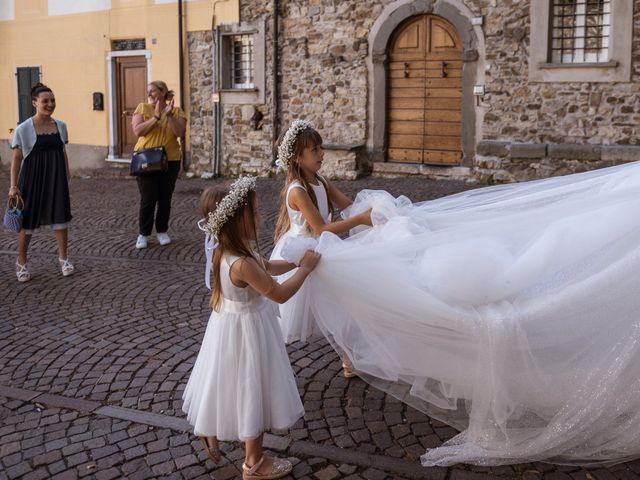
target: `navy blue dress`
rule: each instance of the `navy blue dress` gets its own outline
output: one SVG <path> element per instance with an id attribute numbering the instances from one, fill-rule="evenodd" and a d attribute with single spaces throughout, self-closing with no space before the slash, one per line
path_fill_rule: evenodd
<path id="1" fill-rule="evenodd" d="M 68 223 L 72 218 L 66 165 L 64 151 L 64 144 L 58 132 L 50 134 L 38 134 L 36 143 L 30 153 L 23 161 L 18 181 L 18 186 L 25 204 L 23 214 L 23 229 L 32 230 L 42 226 Z"/>

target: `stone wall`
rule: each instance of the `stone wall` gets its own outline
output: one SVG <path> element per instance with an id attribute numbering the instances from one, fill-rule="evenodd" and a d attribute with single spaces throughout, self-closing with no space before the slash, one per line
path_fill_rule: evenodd
<path id="1" fill-rule="evenodd" d="M 367 71 L 366 62 L 368 51 L 367 35 L 381 7 L 373 2 L 328 2 L 320 0 L 284 2 L 281 42 L 281 60 L 282 83 L 281 89 L 282 125 L 286 126 L 294 118 L 307 118 L 313 121 L 327 143 L 344 144 L 361 143 L 365 140 L 367 115 Z"/>
<path id="2" fill-rule="evenodd" d="M 365 143 L 367 123 L 367 72 L 366 61 L 368 50 L 367 36 L 375 17 L 368 2 L 352 2 L 311 0 L 307 1 L 281 1 L 279 36 L 279 88 L 278 103 L 280 111 L 278 134 L 295 118 L 305 118 L 313 121 L 326 143 L 335 145 L 326 156 L 326 175 L 344 178 L 354 178 L 359 165 L 350 145 Z M 225 105 L 223 112 L 224 163 L 229 172 L 238 172 L 244 170 L 255 171 L 268 168 L 272 160 L 273 122 L 272 112 L 273 58 L 272 2 L 242 1 L 241 6 L 241 21 L 249 23 L 268 19 L 266 31 L 267 56 L 266 61 L 266 103 L 256 106 L 264 116 L 262 131 L 253 131 L 249 121 L 254 109 L 239 105 Z M 375 9 L 381 10 L 381 3 Z"/>
<path id="3" fill-rule="evenodd" d="M 634 145 L 599 145 L 562 143 L 546 144 L 486 140 L 479 143 L 475 160 L 475 167 L 473 173 L 474 179 L 483 183 L 504 183 L 530 180 L 581 172 L 620 164 L 638 160 L 640 156 L 640 146 Z"/>
<path id="4" fill-rule="evenodd" d="M 640 43 L 637 33 L 633 45 L 633 63 L 635 68 L 632 83 L 528 83 L 529 36 L 529 2 L 513 1 L 489 2 L 482 10 L 486 20 L 484 31 L 487 48 L 486 96 L 482 99 L 488 106 L 484 117 L 483 138 L 538 143 L 615 144 L 639 143 L 640 125 L 639 75 L 637 68 L 640 58 Z M 639 32 L 640 12 L 640 2 L 635 0 L 635 31 Z"/>
<path id="5" fill-rule="evenodd" d="M 222 173 L 234 175 L 244 172 L 258 173 L 267 171 L 271 167 L 272 159 L 273 126 L 272 117 L 273 67 L 273 46 L 272 1 L 256 1 L 246 2 L 240 1 L 240 19 L 243 24 L 256 24 L 266 20 L 265 37 L 266 47 L 265 70 L 265 102 L 261 104 L 236 104 L 225 102 L 225 92 L 222 93 Z M 251 119 L 257 109 L 263 116 L 263 121 L 259 129 L 254 129 Z"/>
<path id="6" fill-rule="evenodd" d="M 190 103 L 189 132 L 189 148 L 190 170 L 198 174 L 211 171 L 213 154 L 213 105 L 212 101 L 213 89 L 213 64 L 212 31 L 207 31 L 187 32 L 189 76 L 189 99 Z"/>
<path id="7" fill-rule="evenodd" d="M 633 42 L 633 77 L 630 83 L 586 83 L 582 82 L 534 83 L 528 81 L 530 38 L 530 0 L 415 0 L 420 4 L 435 6 L 444 2 L 483 18 L 485 94 L 477 107 L 476 152 L 470 165 L 445 171 L 442 167 L 412 166 L 396 168 L 398 174 L 415 174 L 444 178 L 466 178 L 492 182 L 517 181 L 573 172 L 626 161 L 634 155 L 631 149 L 621 153 L 606 146 L 640 144 L 640 34 L 636 33 Z M 369 37 L 373 24 L 388 5 L 400 3 L 395 0 L 365 0 L 349 2 L 338 0 L 282 0 L 280 4 L 280 21 L 278 45 L 279 63 L 279 123 L 274 127 L 272 115 L 272 1 L 241 0 L 241 22 L 256 22 L 267 18 L 266 103 L 255 106 L 264 116 L 262 129 L 254 132 L 249 121 L 254 111 L 254 105 L 225 104 L 223 114 L 223 163 L 229 173 L 265 170 L 272 160 L 273 128 L 284 129 L 294 118 L 306 118 L 314 122 L 326 142 L 334 146 L 327 156 L 326 175 L 353 179 L 367 166 L 367 153 L 355 155 L 350 145 L 366 145 L 369 122 L 367 107 L 371 90 L 368 67 Z M 507 153 L 500 157 L 481 151 L 482 142 L 504 142 Z M 521 144 L 532 145 L 531 149 L 544 153 L 537 157 L 520 156 Z M 634 0 L 634 30 L 640 33 L 640 0 Z M 585 153 L 592 146 L 600 147 L 601 156 L 596 158 Z M 560 153 L 568 145 L 584 146 L 584 151 L 570 150 Z M 375 174 L 395 173 L 386 171 L 377 164 L 372 167 Z"/>

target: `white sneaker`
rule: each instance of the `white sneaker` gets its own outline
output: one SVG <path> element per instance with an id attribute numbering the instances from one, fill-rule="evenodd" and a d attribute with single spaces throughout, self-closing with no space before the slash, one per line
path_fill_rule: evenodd
<path id="1" fill-rule="evenodd" d="M 137 249 L 143 249 L 147 248 L 148 245 L 147 240 L 147 236 L 142 235 L 138 235 L 135 247 Z"/>
<path id="2" fill-rule="evenodd" d="M 162 246 L 167 245 L 171 243 L 171 239 L 168 235 L 167 233 L 158 233 L 157 235 L 157 239 L 160 245 Z"/>

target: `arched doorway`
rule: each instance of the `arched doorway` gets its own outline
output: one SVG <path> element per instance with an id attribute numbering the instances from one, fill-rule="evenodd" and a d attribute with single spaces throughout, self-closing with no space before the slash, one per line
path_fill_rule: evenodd
<path id="1" fill-rule="evenodd" d="M 463 46 L 455 27 L 440 16 L 427 14 L 413 17 L 398 27 L 390 39 L 388 50 L 387 113 L 387 160 L 391 162 L 418 163 L 440 165 L 459 165 L 462 157 L 462 77 L 463 63 L 462 58 Z"/>

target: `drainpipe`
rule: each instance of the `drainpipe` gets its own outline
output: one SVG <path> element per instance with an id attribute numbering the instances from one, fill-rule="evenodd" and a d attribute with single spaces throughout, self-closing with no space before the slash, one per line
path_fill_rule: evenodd
<path id="1" fill-rule="evenodd" d="M 183 0 L 178 0 L 178 37 L 179 59 L 179 89 L 181 102 L 183 110 L 187 110 L 185 98 L 184 78 L 183 37 Z M 186 153 L 186 147 L 185 136 L 181 136 L 181 144 L 183 148 L 182 163 L 182 170 L 186 171 L 188 167 L 188 163 Z"/>
<path id="2" fill-rule="evenodd" d="M 221 54 L 221 31 L 219 26 L 214 31 L 213 39 L 214 43 L 213 48 L 214 64 L 213 75 L 214 73 L 213 84 L 213 88 L 216 99 L 213 110 L 214 116 L 214 149 L 213 168 L 212 175 L 217 178 L 221 175 L 222 153 L 221 141 L 222 137 L 222 127 L 221 122 L 222 118 L 221 105 L 221 96 L 220 87 L 221 81 L 220 74 L 221 70 L 220 66 Z"/>
<path id="3" fill-rule="evenodd" d="M 279 135 L 279 122 L 278 97 L 279 93 L 278 76 L 278 48 L 279 26 L 279 0 L 273 0 L 273 61 L 272 68 L 273 72 L 272 103 L 273 116 L 272 149 L 272 165 L 275 165 L 275 162 L 277 155 L 275 148 L 274 148 Z"/>
<path id="4" fill-rule="evenodd" d="M 212 32 L 213 79 L 212 83 L 213 89 L 213 95 L 217 98 L 213 105 L 213 119 L 214 123 L 213 140 L 214 145 L 212 163 L 212 172 L 206 177 L 218 177 L 221 175 L 222 151 L 221 145 L 222 133 L 221 121 L 222 117 L 221 102 L 221 81 L 220 74 L 221 70 L 220 66 L 221 52 L 221 31 L 219 27 L 216 27 L 215 14 L 217 4 L 230 0 L 214 0 L 212 8 L 213 9 L 211 26 Z"/>

